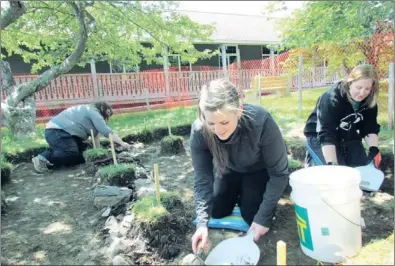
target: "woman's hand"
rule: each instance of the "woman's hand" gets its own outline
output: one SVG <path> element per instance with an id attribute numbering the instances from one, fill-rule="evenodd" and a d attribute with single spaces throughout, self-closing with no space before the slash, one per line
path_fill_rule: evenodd
<path id="1" fill-rule="evenodd" d="M 381 161 L 381 154 L 378 148 L 374 146 L 373 146 L 369 148 L 368 159 L 368 163 L 373 162 L 377 169 L 378 168 L 379 168 Z"/>
<path id="2" fill-rule="evenodd" d="M 123 148 L 128 149 L 129 149 L 133 146 L 125 142 L 121 142 L 121 144 L 120 144 Z"/>
<path id="3" fill-rule="evenodd" d="M 259 240 L 261 236 L 265 235 L 269 230 L 270 229 L 266 227 L 258 224 L 254 222 L 253 222 L 250 227 L 248 231 L 249 234 L 251 231 L 255 231 L 254 242 L 255 240 L 255 242 Z"/>
<path id="4" fill-rule="evenodd" d="M 201 247 L 203 250 L 207 250 L 208 246 L 208 228 L 206 227 L 199 227 L 195 232 L 193 236 L 192 237 L 192 249 L 194 254 L 197 254 L 198 250 L 198 246 L 200 241 L 201 241 Z"/>
<path id="5" fill-rule="evenodd" d="M 110 133 L 113 139 L 113 141 L 121 146 L 126 149 L 128 149 L 132 147 L 131 145 L 125 142 L 120 138 L 119 137 L 119 136 L 114 133 Z"/>

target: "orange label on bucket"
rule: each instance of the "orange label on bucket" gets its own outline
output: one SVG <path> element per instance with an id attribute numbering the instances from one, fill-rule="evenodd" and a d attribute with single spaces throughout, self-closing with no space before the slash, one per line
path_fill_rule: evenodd
<path id="1" fill-rule="evenodd" d="M 301 245 L 313 251 L 314 250 L 312 240 L 310 227 L 309 222 L 307 209 L 294 204 L 295 209 L 296 219 L 299 237 Z"/>

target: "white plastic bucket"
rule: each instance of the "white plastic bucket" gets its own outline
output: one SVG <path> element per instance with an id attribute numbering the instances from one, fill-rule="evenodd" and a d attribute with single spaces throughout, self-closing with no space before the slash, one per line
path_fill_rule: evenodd
<path id="1" fill-rule="evenodd" d="M 290 184 L 292 188 L 291 198 L 294 202 L 298 232 L 302 251 L 308 256 L 318 261 L 332 263 L 337 263 L 355 255 L 360 251 L 362 244 L 361 215 L 360 204 L 362 193 L 359 186 L 361 179 L 358 170 L 345 166 L 334 166 L 326 165 L 306 168 L 293 172 L 290 176 Z"/>

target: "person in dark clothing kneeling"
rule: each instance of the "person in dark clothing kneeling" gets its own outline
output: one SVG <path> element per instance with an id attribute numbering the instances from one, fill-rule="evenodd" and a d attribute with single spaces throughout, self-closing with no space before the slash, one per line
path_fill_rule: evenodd
<path id="1" fill-rule="evenodd" d="M 32 159 L 35 170 L 40 173 L 46 172 L 51 168 L 57 168 L 61 166 L 70 166 L 84 163 L 84 159 L 82 155 L 87 146 L 85 142 L 91 135 L 91 129 L 93 130 L 94 140 L 96 147 L 100 147 L 99 137 L 99 133 L 108 138 L 111 133 L 114 142 L 126 148 L 130 147 L 129 143 L 124 142 L 107 126 L 107 122 L 113 113 L 111 106 L 105 102 L 99 102 L 94 104 L 80 105 L 68 108 L 53 118 L 47 123 L 45 131 L 45 138 L 50 148 Z"/>
<path id="2" fill-rule="evenodd" d="M 378 109 L 377 100 L 379 91 L 378 76 L 373 66 L 364 64 L 357 66 L 352 70 L 347 79 L 337 82 L 320 96 L 315 108 L 307 120 L 304 132 L 307 140 L 306 167 L 315 165 L 336 164 L 354 167 L 366 165 L 373 160 L 376 167 L 379 167 L 381 156 L 378 147 L 380 126 L 377 122 Z M 362 142 L 364 138 L 369 148 L 368 156 Z"/>
<path id="3" fill-rule="evenodd" d="M 190 140 L 191 157 L 194 170 L 194 185 L 197 220 L 197 229 L 192 238 L 192 249 L 196 254 L 198 244 L 201 240 L 203 250 L 208 247 L 208 222 L 210 218 L 222 218 L 231 214 L 236 204 L 239 205 L 242 217 L 250 225 L 249 232 L 253 230 L 255 242 L 268 232 L 271 225 L 277 204 L 289 180 L 288 162 L 286 147 L 279 128 L 269 112 L 262 107 L 241 103 L 237 89 L 229 82 L 225 80 L 215 80 L 202 88 L 199 103 L 199 116 L 192 125 Z"/>

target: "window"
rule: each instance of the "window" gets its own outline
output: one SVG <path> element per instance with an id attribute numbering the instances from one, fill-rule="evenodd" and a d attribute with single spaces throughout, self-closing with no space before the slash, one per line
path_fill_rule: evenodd
<path id="1" fill-rule="evenodd" d="M 236 54 L 237 52 L 237 47 L 235 46 L 227 46 L 226 49 L 226 54 Z"/>
<path id="2" fill-rule="evenodd" d="M 237 49 L 238 49 L 237 45 L 226 45 L 226 62 L 227 66 L 228 66 L 233 63 L 237 62 Z M 223 66 L 222 61 L 222 46 L 219 47 L 220 54 L 218 55 L 219 61 L 219 66 L 221 67 Z"/>
<path id="3" fill-rule="evenodd" d="M 262 60 L 270 57 L 270 49 L 269 49 L 265 46 L 261 46 L 262 58 Z"/>

